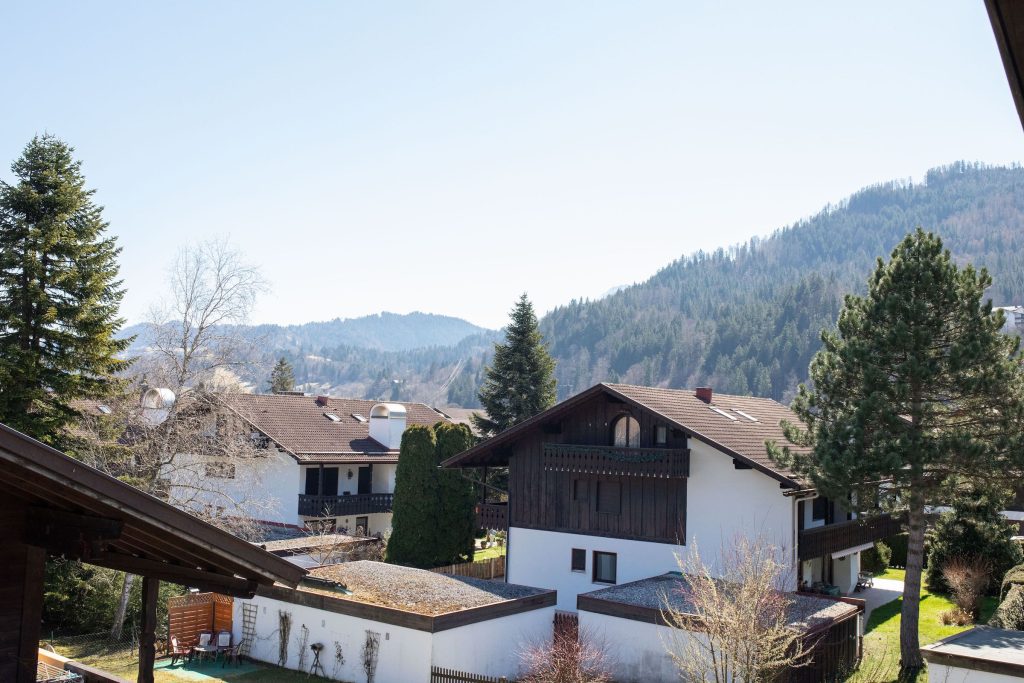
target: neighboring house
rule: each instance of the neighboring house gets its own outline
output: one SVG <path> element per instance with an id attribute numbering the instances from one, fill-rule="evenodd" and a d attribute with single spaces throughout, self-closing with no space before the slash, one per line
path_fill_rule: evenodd
<path id="1" fill-rule="evenodd" d="M 885 515 L 861 523 L 839 503 L 821 497 L 793 474 L 768 459 L 765 441 L 785 442 L 780 421 L 799 419 L 789 409 L 770 399 L 712 394 L 710 387 L 689 391 L 601 383 L 444 462 L 449 468 L 509 467 L 508 505 L 481 505 L 477 509 L 490 520 L 508 520 L 508 581 L 557 589 L 560 610 L 577 610 L 577 596 L 607 586 L 640 580 L 678 569 L 677 556 L 697 544 L 703 561 L 711 566 L 736 536 L 758 537 L 783 549 L 791 568 L 790 589 L 821 583 L 836 586 L 845 594 L 855 590 L 860 552 L 874 541 L 900 531 L 898 523 Z"/>
<path id="2" fill-rule="evenodd" d="M 392 505 L 401 436 L 408 425 L 431 426 L 448 418 L 424 404 L 368 401 L 289 393 L 285 394 L 225 394 L 219 398 L 226 411 L 217 430 L 228 424 L 267 452 L 268 459 L 257 463 L 243 463 L 206 456 L 206 477 L 221 479 L 227 496 L 252 497 L 254 485 L 262 498 L 275 500 L 276 513 L 259 512 L 269 522 L 302 526 L 311 521 L 325 521 L 341 532 L 354 534 L 361 529 L 366 536 L 386 532 L 391 528 Z M 259 466 L 258 476 L 250 476 L 245 467 Z"/>
<path id="3" fill-rule="evenodd" d="M 1006 334 L 1024 334 L 1024 306 L 1009 306 L 1005 307 L 997 307 L 1004 311 L 1005 320 L 1002 332 Z"/>

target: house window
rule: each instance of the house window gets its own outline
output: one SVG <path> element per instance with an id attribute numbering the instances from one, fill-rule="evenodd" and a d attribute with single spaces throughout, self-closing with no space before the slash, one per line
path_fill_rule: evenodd
<path id="1" fill-rule="evenodd" d="M 323 495 L 328 496 L 334 496 L 338 495 L 339 468 L 335 467 L 323 468 L 324 479 L 323 486 Z"/>
<path id="2" fill-rule="evenodd" d="M 812 520 L 826 520 L 828 514 L 829 500 L 825 497 L 819 496 L 812 501 Z"/>
<path id="3" fill-rule="evenodd" d="M 571 552 L 571 570 L 574 572 L 585 572 L 586 568 L 586 553 L 585 549 L 577 549 L 573 548 Z"/>
<path id="4" fill-rule="evenodd" d="M 666 445 L 668 440 L 668 428 L 664 425 L 656 425 L 655 430 L 654 441 L 655 445 L 662 446 Z"/>
<path id="5" fill-rule="evenodd" d="M 596 493 L 597 501 L 596 509 L 598 513 L 615 514 L 621 513 L 621 486 L 619 482 L 615 481 L 598 481 Z"/>
<path id="6" fill-rule="evenodd" d="M 235 467 L 234 463 L 216 462 L 205 464 L 205 469 L 206 477 L 212 478 L 235 479 Z"/>
<path id="7" fill-rule="evenodd" d="M 615 584 L 617 572 L 617 555 L 613 553 L 598 551 L 594 551 L 593 556 L 593 582 L 600 583 Z"/>
<path id="8" fill-rule="evenodd" d="M 305 495 L 317 495 L 319 492 L 319 468 L 314 467 L 306 468 L 305 475 L 305 482 L 304 491 Z"/>
<path id="9" fill-rule="evenodd" d="M 619 447 L 639 447 L 640 435 L 640 430 L 638 421 L 630 415 L 623 415 L 616 420 L 613 427 L 613 445 Z"/>

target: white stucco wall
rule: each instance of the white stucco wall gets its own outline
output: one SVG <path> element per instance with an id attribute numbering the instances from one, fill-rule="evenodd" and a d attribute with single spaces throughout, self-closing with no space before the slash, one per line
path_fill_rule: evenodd
<path id="1" fill-rule="evenodd" d="M 680 679 L 679 674 L 665 646 L 673 643 L 672 637 L 686 638 L 687 634 L 662 626 L 621 618 L 581 611 L 579 615 L 580 632 L 590 639 L 593 644 L 602 649 L 605 653 L 612 677 L 617 683 L 677 683 Z"/>
<path id="2" fill-rule="evenodd" d="M 544 608 L 447 630 L 434 634 L 432 662 L 434 666 L 453 669 L 488 676 L 514 678 L 519 674 L 522 662 L 521 653 L 531 644 L 549 642 L 553 635 L 553 625 L 555 606 Z"/>
<path id="3" fill-rule="evenodd" d="M 928 664 L 927 669 L 929 683 L 1020 683 L 1021 678 L 1004 674 L 993 673 L 937 664 Z"/>
<path id="4" fill-rule="evenodd" d="M 372 493 L 393 493 L 395 488 L 395 476 L 397 468 L 397 464 L 374 464 L 373 468 L 372 489 Z"/>
<path id="5" fill-rule="evenodd" d="M 300 466 L 291 456 L 274 449 L 268 449 L 265 457 L 240 460 L 236 459 L 230 460 L 185 454 L 178 456 L 180 463 L 190 463 L 184 474 L 179 472 L 177 478 L 174 471 L 167 472 L 172 484 L 171 494 L 175 496 L 174 485 L 176 481 L 187 483 L 190 476 L 203 476 L 205 463 L 232 462 L 235 466 L 235 478 L 210 478 L 201 485 L 208 490 L 197 497 L 196 501 L 227 507 L 223 497 L 212 492 L 220 492 L 231 501 L 238 501 L 258 499 L 261 503 L 258 507 L 246 512 L 259 519 L 288 524 L 300 524 L 298 513 L 298 493 L 300 489 Z M 179 495 L 193 498 L 192 492 L 182 490 Z"/>
<path id="6" fill-rule="evenodd" d="M 250 655 L 255 659 L 277 665 L 279 654 L 279 611 L 292 613 L 292 623 L 289 641 L 287 668 L 298 669 L 299 647 L 303 624 L 310 630 L 307 646 L 319 642 L 324 644 L 321 661 L 328 676 L 339 680 L 366 681 L 361 656 L 367 630 L 380 633 L 380 645 L 375 683 L 429 683 L 431 660 L 431 633 L 395 626 L 257 596 L 252 601 L 234 600 L 233 630 L 236 641 L 241 638 L 242 618 L 242 604 L 249 602 L 257 605 L 256 636 Z M 345 661 L 340 667 L 335 665 L 335 641 L 341 644 Z M 308 672 L 312 662 L 312 653 L 307 650 L 303 669 Z"/>
<path id="7" fill-rule="evenodd" d="M 623 583 L 679 569 L 676 555 L 686 556 L 696 540 L 703 563 L 713 568 L 721 562 L 721 548 L 730 546 L 738 535 L 760 538 L 783 549 L 786 561 L 794 569 L 786 579 L 786 589 L 796 589 L 796 507 L 792 498 L 784 496 L 777 481 L 755 470 L 735 470 L 731 458 L 696 440 L 691 440 L 691 473 L 687 486 L 687 546 L 511 527 L 509 534 L 508 580 L 513 583 L 551 588 L 558 591 L 559 609 L 576 611 L 576 595 L 603 587 L 592 582 L 592 555 L 594 550 L 617 553 L 617 583 Z M 585 572 L 571 572 L 571 552 L 573 548 L 586 549 L 587 565 Z"/>

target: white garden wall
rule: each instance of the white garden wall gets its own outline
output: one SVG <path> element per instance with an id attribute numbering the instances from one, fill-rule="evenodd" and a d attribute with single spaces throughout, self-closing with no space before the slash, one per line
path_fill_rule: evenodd
<path id="1" fill-rule="evenodd" d="M 1015 676 L 931 663 L 927 664 L 928 679 L 929 683 L 1020 683 L 1022 678 Z"/>
<path id="2" fill-rule="evenodd" d="M 665 646 L 672 643 L 672 637 L 688 638 L 686 632 L 674 631 L 668 627 L 584 611 L 579 611 L 579 622 L 581 637 L 587 637 L 595 645 L 605 652 L 612 677 L 617 683 L 679 683 L 679 674 Z"/>
<path id="3" fill-rule="evenodd" d="M 308 672 L 312 661 L 312 653 L 308 651 L 308 645 L 319 642 L 324 644 L 321 660 L 328 676 L 341 680 L 366 681 L 361 656 L 367 629 L 381 634 L 375 683 L 429 683 L 431 660 L 431 633 L 386 624 L 262 597 L 257 597 L 250 601 L 234 600 L 233 628 L 236 641 L 241 638 L 242 618 L 242 605 L 248 602 L 257 605 L 256 636 L 251 652 L 251 658 L 277 665 L 279 656 L 279 611 L 292 613 L 292 621 L 286 668 L 299 669 L 299 644 L 304 624 L 310 630 L 303 670 Z M 341 644 L 345 662 L 341 665 L 335 665 L 335 641 Z"/>
<path id="4" fill-rule="evenodd" d="M 553 636 L 554 606 L 543 608 L 434 633 L 432 662 L 434 666 L 490 676 L 513 678 L 518 675 L 521 664 L 521 653 L 532 644 L 549 642 Z"/>

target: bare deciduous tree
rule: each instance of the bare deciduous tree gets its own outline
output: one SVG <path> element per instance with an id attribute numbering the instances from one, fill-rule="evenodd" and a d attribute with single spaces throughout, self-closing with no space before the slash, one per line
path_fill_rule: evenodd
<path id="1" fill-rule="evenodd" d="M 524 673 L 518 680 L 522 683 L 606 683 L 611 681 L 608 648 L 605 643 L 599 642 L 586 628 L 570 634 L 557 634 L 549 641 L 529 645 L 520 653 L 520 657 Z"/>
<path id="2" fill-rule="evenodd" d="M 785 591 L 788 574 L 779 549 L 765 542 L 740 537 L 722 548 L 715 571 L 704 563 L 695 545 L 686 557 L 677 558 L 684 578 L 677 593 L 663 596 L 663 615 L 673 631 L 664 644 L 684 680 L 720 683 L 739 681 L 746 683 L 763 683 L 771 681 L 784 669 L 807 665 L 812 649 L 805 643 L 799 630 L 792 625 L 794 597 Z"/>
<path id="3" fill-rule="evenodd" d="M 129 394 L 117 400 L 109 420 L 86 417 L 79 426 L 77 453 L 83 460 L 177 506 L 244 537 L 251 536 L 251 520 L 275 502 L 253 496 L 258 489 L 259 464 L 266 453 L 248 435 L 243 416 L 225 410 L 217 395 L 242 390 L 236 373 L 259 358 L 259 340 L 248 337 L 239 326 L 247 320 L 258 295 L 267 287 L 257 268 L 245 262 L 240 252 L 221 239 L 180 249 L 170 271 L 167 299 L 152 308 L 146 336 L 148 347 L 133 368 Z M 119 638 L 133 578 L 126 574 L 120 605 L 115 616 L 112 635 Z M 155 397 L 159 405 L 142 406 L 137 398 L 148 384 L 171 393 Z"/>

